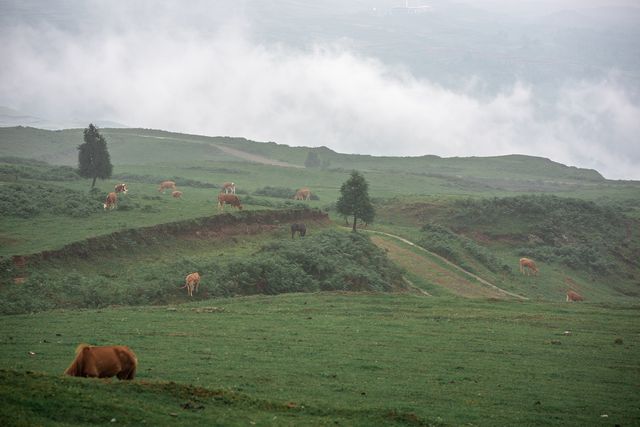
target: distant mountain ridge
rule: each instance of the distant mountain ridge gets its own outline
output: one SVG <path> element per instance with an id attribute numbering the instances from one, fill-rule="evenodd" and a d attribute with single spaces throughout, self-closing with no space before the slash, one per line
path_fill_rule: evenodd
<path id="1" fill-rule="evenodd" d="M 369 155 L 338 153 L 326 147 L 293 147 L 272 142 L 259 142 L 237 137 L 212 137 L 138 128 L 102 128 L 101 132 L 107 139 L 113 164 L 140 165 L 173 162 L 177 163 L 210 161 L 227 162 L 246 162 L 254 158 L 253 163 L 271 164 L 266 159 L 302 168 L 310 152 L 317 152 L 326 169 L 375 171 L 441 177 L 479 183 L 515 180 L 545 182 L 605 182 L 605 178 L 596 170 L 567 166 L 549 159 L 518 154 L 488 157 L 454 157 L 444 158 L 433 155 L 414 157 L 381 157 Z M 54 164 L 75 166 L 77 162 L 77 147 L 82 141 L 82 129 L 48 130 L 19 126 L 0 128 L 0 157 L 17 157 L 41 160 Z M 238 150 L 248 155 L 239 155 Z"/>
<path id="2" fill-rule="evenodd" d="M 50 130 L 60 130 L 74 128 L 84 128 L 89 124 L 79 120 L 63 121 L 57 121 L 32 115 L 9 107 L 0 106 L 0 127 L 8 127 L 25 126 Z M 93 123 L 99 127 L 122 128 L 127 126 L 116 121 L 104 120 L 97 120 Z"/>

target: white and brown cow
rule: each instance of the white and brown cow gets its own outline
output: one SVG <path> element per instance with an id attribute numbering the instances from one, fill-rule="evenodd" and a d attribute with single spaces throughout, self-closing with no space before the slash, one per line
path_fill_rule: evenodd
<path id="1" fill-rule="evenodd" d="M 239 199 L 236 195 L 220 193 L 217 198 L 218 200 L 218 206 L 219 210 L 224 210 L 224 205 L 229 204 L 241 210 L 244 209 Z"/>
<path id="2" fill-rule="evenodd" d="M 185 285 L 181 288 L 186 288 L 189 296 L 193 296 L 193 294 L 194 288 L 197 293 L 201 277 L 198 272 L 194 272 L 187 275 L 185 279 Z"/>
<path id="3" fill-rule="evenodd" d="M 235 194 L 236 192 L 236 187 L 234 182 L 224 182 L 222 186 L 222 192 L 224 192 L 226 194 Z"/>
<path id="4" fill-rule="evenodd" d="M 310 192 L 309 188 L 305 187 L 298 189 L 294 197 L 295 200 L 310 200 L 311 196 L 311 192 Z"/>
<path id="5" fill-rule="evenodd" d="M 172 197 L 175 198 L 181 198 L 183 193 L 180 191 L 173 191 L 172 193 Z"/>
<path id="6" fill-rule="evenodd" d="M 165 190 L 176 190 L 176 183 L 173 181 L 168 180 L 160 183 L 158 190 L 160 192 L 165 193 Z"/>
<path id="7" fill-rule="evenodd" d="M 110 209 L 117 208 L 117 193 L 113 192 L 108 193 L 108 194 L 104 204 L 103 205 L 104 209 Z"/>
<path id="8" fill-rule="evenodd" d="M 128 190 L 127 185 L 126 183 L 120 183 L 115 186 L 114 191 L 116 193 L 122 193 L 127 194 Z"/>
<path id="9" fill-rule="evenodd" d="M 528 258 L 522 258 L 519 260 L 520 270 L 522 274 L 524 274 L 528 275 L 532 273 L 537 276 L 539 270 L 538 269 L 535 262 L 532 260 Z"/>

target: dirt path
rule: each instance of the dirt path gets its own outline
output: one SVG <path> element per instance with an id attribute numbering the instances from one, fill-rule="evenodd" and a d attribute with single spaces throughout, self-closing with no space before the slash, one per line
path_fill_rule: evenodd
<path id="1" fill-rule="evenodd" d="M 275 166 L 298 168 L 304 168 L 301 166 L 281 161 L 275 160 L 269 158 L 254 154 L 249 153 L 229 147 L 220 145 L 212 144 L 208 144 L 228 154 L 233 156 L 238 157 L 251 162 L 258 163 Z"/>
<path id="2" fill-rule="evenodd" d="M 303 168 L 303 166 L 293 164 L 268 158 L 260 155 L 248 153 L 243 151 L 222 145 L 208 143 L 208 145 L 222 151 L 227 154 L 252 162 L 274 166 L 297 168 Z M 191 139 L 146 135 L 134 134 L 127 134 L 144 138 L 151 138 L 165 140 L 181 141 L 193 143 L 202 143 L 195 140 Z"/>
<path id="3" fill-rule="evenodd" d="M 442 257 L 421 247 L 410 241 L 399 236 L 377 231 L 367 230 L 367 232 L 376 234 L 398 240 L 436 258 L 451 267 L 458 272 L 446 268 L 414 252 L 380 236 L 373 236 L 372 241 L 377 245 L 388 250 L 388 254 L 391 259 L 407 270 L 451 291 L 456 294 L 465 297 L 491 297 L 502 298 L 508 296 L 526 301 L 529 298 L 504 290 L 472 273 L 465 270 Z M 475 281 L 468 280 L 474 278 Z"/>

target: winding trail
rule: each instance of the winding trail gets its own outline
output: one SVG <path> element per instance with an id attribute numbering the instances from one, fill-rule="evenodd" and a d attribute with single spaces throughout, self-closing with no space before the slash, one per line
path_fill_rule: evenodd
<path id="1" fill-rule="evenodd" d="M 443 257 L 424 248 L 402 237 L 384 232 L 372 230 L 361 230 L 370 233 L 386 236 L 398 240 L 427 254 L 432 257 L 436 258 L 442 262 L 466 276 L 474 279 L 485 287 L 492 291 L 498 295 L 505 295 L 522 300 L 528 300 L 528 298 L 518 294 L 505 290 L 470 272 L 449 261 Z M 416 285 L 412 285 L 415 289 Z"/>

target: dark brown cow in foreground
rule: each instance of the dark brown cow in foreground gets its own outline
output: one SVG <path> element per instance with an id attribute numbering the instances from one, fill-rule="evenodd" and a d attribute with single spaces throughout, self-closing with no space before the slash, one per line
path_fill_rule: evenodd
<path id="1" fill-rule="evenodd" d="M 185 285 L 181 288 L 186 288 L 189 296 L 193 296 L 193 292 L 195 288 L 195 290 L 197 293 L 200 281 L 200 277 L 201 277 L 198 272 L 193 272 L 195 273 L 188 274 L 185 279 Z"/>
<path id="2" fill-rule="evenodd" d="M 528 258 L 522 258 L 519 260 L 520 270 L 521 271 L 523 275 L 524 274 L 528 275 L 532 273 L 537 276 L 539 270 L 538 269 L 534 261 Z M 526 268 L 526 273 L 525 271 Z"/>
<path id="3" fill-rule="evenodd" d="M 163 193 L 164 195 L 165 190 L 169 190 L 168 189 L 176 191 L 176 183 L 173 181 L 162 181 L 159 186 L 158 191 Z"/>
<path id="4" fill-rule="evenodd" d="M 127 184 L 125 183 L 120 183 L 115 186 L 114 191 L 117 193 L 122 193 L 126 194 L 128 191 Z"/>
<path id="5" fill-rule="evenodd" d="M 306 234 L 306 228 L 305 224 L 301 223 L 293 223 L 295 224 L 291 224 L 291 234 L 292 240 L 294 237 L 296 232 L 298 232 L 300 237 L 304 237 Z"/>
<path id="6" fill-rule="evenodd" d="M 108 378 L 115 376 L 122 380 L 130 380 L 134 379 L 137 367 L 137 359 L 134 353 L 126 346 L 91 346 L 87 344 L 80 344 L 76 350 L 76 356 L 72 363 L 64 372 L 65 375 L 81 377 Z"/>
<path id="7" fill-rule="evenodd" d="M 243 208 L 239 199 L 236 195 L 220 193 L 219 195 L 218 193 L 218 206 L 219 210 L 224 210 L 224 206 L 225 204 L 229 204 L 232 206 L 236 207 L 240 210 L 244 209 Z"/>
<path id="8" fill-rule="evenodd" d="M 310 188 L 304 187 L 300 189 L 299 189 L 294 196 L 295 201 L 296 200 L 310 200 L 311 196 L 311 193 L 309 189 Z"/>
<path id="9" fill-rule="evenodd" d="M 584 301 L 584 299 L 581 295 L 574 291 L 570 290 L 566 292 L 566 301 L 569 302 L 580 301 Z"/>
<path id="10" fill-rule="evenodd" d="M 180 191 L 173 191 L 172 193 L 172 197 L 175 198 L 181 198 L 181 197 L 183 193 Z"/>
<path id="11" fill-rule="evenodd" d="M 104 204 L 103 205 L 104 209 L 112 209 L 117 207 L 117 193 L 113 192 L 108 193 L 108 194 Z"/>

